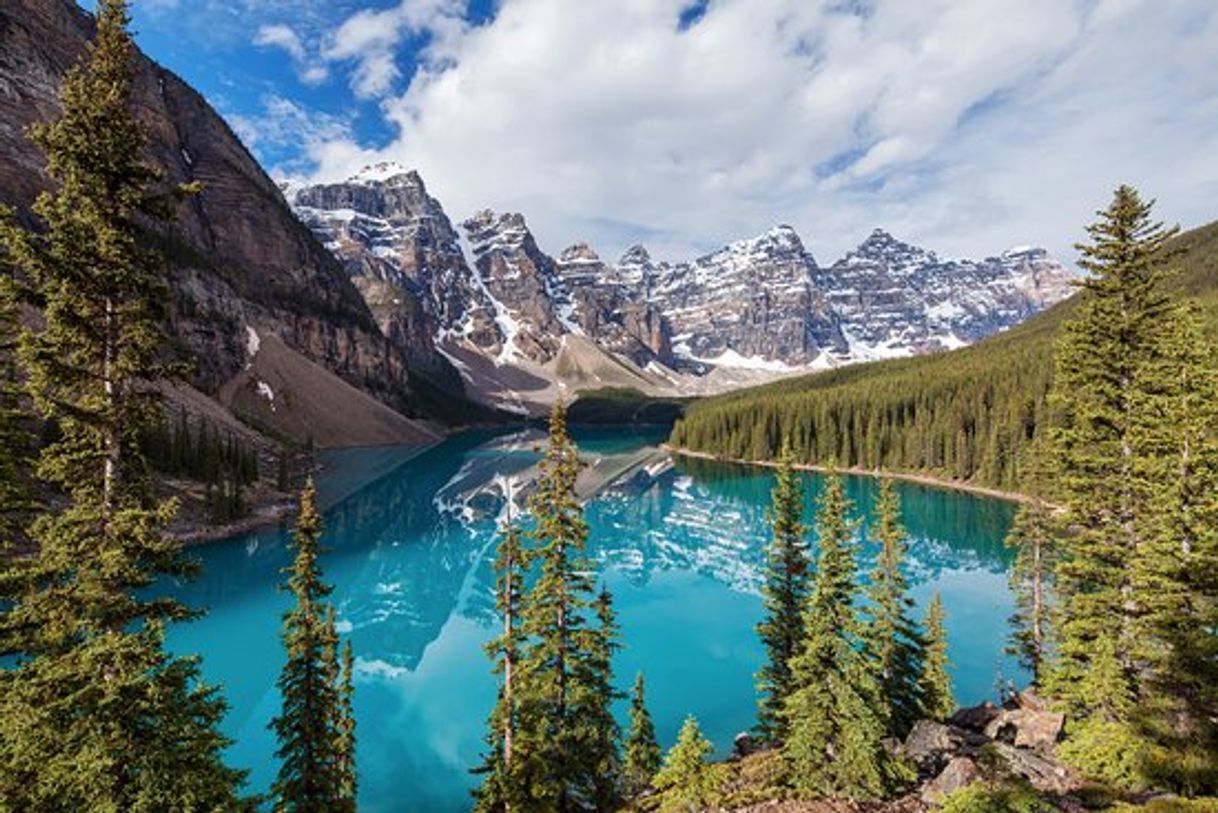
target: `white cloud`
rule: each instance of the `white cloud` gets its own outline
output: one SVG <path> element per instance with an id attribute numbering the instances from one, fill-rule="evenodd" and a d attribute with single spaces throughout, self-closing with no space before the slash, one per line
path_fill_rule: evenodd
<path id="1" fill-rule="evenodd" d="M 328 61 L 349 61 L 354 63 L 350 85 L 357 97 L 367 99 L 381 96 L 393 89 L 401 75 L 396 52 L 399 45 L 408 37 L 426 37 L 429 41 L 414 58 L 430 66 L 440 65 L 454 42 L 466 32 L 466 25 L 462 17 L 465 5 L 457 0 L 403 0 L 399 5 L 386 9 L 361 11 L 351 16 L 333 33 L 322 53 Z"/>
<path id="2" fill-rule="evenodd" d="M 352 127 L 349 117 L 332 115 L 309 109 L 283 96 L 271 94 L 261 98 L 262 109 L 254 115 L 225 112 L 225 118 L 246 147 L 262 155 L 275 154 L 294 154 L 299 157 L 270 168 L 273 175 L 300 178 L 309 167 L 335 160 L 337 145 L 341 145 Z"/>
<path id="3" fill-rule="evenodd" d="M 253 41 L 256 46 L 279 48 L 290 56 L 302 82 L 312 85 L 319 84 L 328 78 L 329 72 L 325 65 L 314 60 L 300 37 L 293 28 L 284 24 L 261 25 L 256 33 Z"/>
<path id="4" fill-rule="evenodd" d="M 460 2 L 408 0 L 391 9 L 355 13 L 325 42 L 325 59 L 352 63 L 351 85 L 359 97 L 375 98 L 400 135 L 381 150 L 362 149 L 346 132 L 307 143 L 316 178 L 341 178 L 371 159 L 391 158 L 418 168 L 452 216 L 461 217 L 482 206 L 523 211 L 546 249 L 586 238 L 610 255 L 641 236 L 662 254 L 683 255 L 784 222 L 794 224 L 821 260 L 832 260 L 878 225 L 947 253 L 976 255 L 1019 243 L 1038 242 L 1063 255 L 1116 184 L 1128 180 L 1162 201 L 1161 216 L 1194 224 L 1217 216 L 1218 176 L 1218 8 L 1209 0 L 1129 0 L 1095 3 L 1078 0 L 878 0 L 869 4 L 805 0 L 717 0 L 684 32 L 676 23 L 688 0 L 503 0 L 493 22 L 473 28 L 460 19 Z M 416 47 L 425 45 L 407 89 L 400 91 L 402 49 Z"/>

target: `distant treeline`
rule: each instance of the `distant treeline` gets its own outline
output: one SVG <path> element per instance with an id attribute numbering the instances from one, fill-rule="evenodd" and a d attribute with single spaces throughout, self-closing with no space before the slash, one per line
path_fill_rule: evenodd
<path id="1" fill-rule="evenodd" d="M 1017 488 L 1025 485 L 1028 448 L 1047 422 L 1047 397 L 1052 381 L 1053 343 L 1061 324 L 1076 308 L 1073 298 L 1007 332 L 960 351 L 863 365 L 787 380 L 695 403 L 675 425 L 671 440 L 674 445 L 733 458 L 772 460 L 778 458 L 784 439 L 789 437 L 795 456 L 802 461 L 894 470 L 921 471 L 998 488 Z M 1172 248 L 1181 252 L 1174 262 L 1180 273 L 1168 286 L 1199 300 L 1206 315 L 1218 315 L 1218 223 L 1176 237 Z"/>
<path id="2" fill-rule="evenodd" d="M 166 415 L 151 424 L 142 432 L 140 445 L 145 458 L 154 469 L 167 475 L 186 478 L 205 484 L 205 508 L 214 521 L 230 521 L 244 516 L 247 508 L 242 492 L 242 488 L 257 482 L 260 476 L 257 450 L 251 447 L 233 432 L 224 432 L 207 419 L 199 419 L 193 429 L 185 410 L 180 410 L 172 422 Z"/>

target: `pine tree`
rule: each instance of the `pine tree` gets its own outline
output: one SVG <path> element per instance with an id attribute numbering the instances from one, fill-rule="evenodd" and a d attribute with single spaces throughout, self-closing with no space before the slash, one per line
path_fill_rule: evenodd
<path id="1" fill-rule="evenodd" d="M 17 293 L 15 284 L 0 271 L 0 448 L 5 452 L 0 458 L 0 559 L 11 560 L 18 539 L 35 504 L 29 493 L 31 438 L 26 414 L 22 402 L 22 389 L 17 361 L 17 344 L 19 333 L 16 318 Z M 3 568 L 20 567 L 18 563 L 8 562 Z M 0 208 L 0 219 L 6 214 Z"/>
<path id="2" fill-rule="evenodd" d="M 801 479 L 793 467 L 793 455 L 788 442 L 781 460 L 771 498 L 770 517 L 772 532 L 767 552 L 762 596 L 766 615 L 756 629 L 766 650 L 766 661 L 757 675 L 760 696 L 758 712 L 758 731 L 766 740 L 781 741 L 786 735 L 781 711 L 792 689 L 791 663 L 804 636 L 803 613 L 807 597 L 810 565 L 805 540 L 806 529 L 802 522 L 804 505 Z"/>
<path id="3" fill-rule="evenodd" d="M 704 809 L 712 803 L 717 793 L 714 773 L 706 758 L 713 752 L 713 746 L 703 735 L 694 716 L 690 715 L 686 719 L 679 733 L 677 741 L 665 757 L 663 766 L 655 776 L 654 787 L 665 792 L 661 810 L 694 811 Z"/>
<path id="4" fill-rule="evenodd" d="M 521 647 L 519 681 L 514 680 L 516 728 L 512 749 L 512 785 L 538 809 L 565 813 L 578 807 L 597 805 L 607 777 L 598 774 L 607 759 L 603 739 L 591 736 L 580 718 L 608 719 L 613 695 L 606 693 L 606 660 L 612 650 L 615 630 L 606 628 L 603 614 L 600 629 L 589 629 L 588 612 L 604 613 L 608 603 L 596 599 L 585 550 L 588 528 L 574 488 L 580 465 L 575 447 L 566 431 L 565 410 L 560 401 L 551 413 L 549 438 L 530 505 L 535 524 L 529 535 L 532 546 L 528 554 L 536 569 L 535 579 L 523 604 L 521 630 L 528 641 Z"/>
<path id="5" fill-rule="evenodd" d="M 596 627 L 584 629 L 580 660 L 576 671 L 575 690 L 572 694 L 572 715 L 583 764 L 581 772 L 590 779 L 586 795 L 592 809 L 606 813 L 618 809 L 620 800 L 621 748 L 621 730 L 612 712 L 612 703 L 624 696 L 613 686 L 612 656 L 620 648 L 619 633 L 612 604 L 612 597 L 607 587 L 601 587 L 593 606 L 597 622 Z"/>
<path id="6" fill-rule="evenodd" d="M 1010 651 L 1032 672 L 1034 682 L 1041 680 L 1049 650 L 1049 634 L 1050 596 L 1056 559 L 1057 538 L 1060 533 L 1051 508 L 1043 498 L 1034 497 L 1031 501 L 1020 506 L 1005 541 L 1006 545 L 1017 550 L 1009 575 L 1010 584 L 1017 606 L 1010 620 L 1012 629 Z"/>
<path id="7" fill-rule="evenodd" d="M 954 714 L 956 707 L 949 671 L 948 646 L 944 625 L 945 615 L 939 593 L 935 593 L 928 607 L 923 624 L 925 639 L 925 649 L 919 680 L 919 689 L 922 705 L 922 715 L 933 720 L 943 720 Z"/>
<path id="8" fill-rule="evenodd" d="M 351 753 L 342 754 L 340 748 L 343 699 L 340 683 L 333 609 L 325 600 L 333 589 L 323 581 L 320 565 L 322 522 L 316 503 L 316 490 L 310 478 L 303 489 L 293 540 L 296 551 L 293 563 L 283 571 L 287 577 L 283 589 L 294 597 L 294 604 L 284 615 L 282 636 L 288 656 L 277 683 L 282 699 L 282 712 L 269 724 L 280 743 L 275 755 L 282 763 L 271 791 L 276 813 L 323 813 L 344 805 L 344 786 L 353 772 L 353 765 L 343 772 L 339 763 Z"/>
<path id="9" fill-rule="evenodd" d="M 1134 626 L 1140 681 L 1136 718 L 1140 732 L 1153 746 L 1144 767 L 1148 780 L 1189 794 L 1218 788 L 1218 637 L 1213 632 L 1218 629 L 1218 363 L 1213 344 L 1206 341 L 1194 309 L 1183 305 L 1174 312 L 1153 356 L 1139 371 L 1133 435 L 1136 486 L 1141 506 L 1139 529 L 1142 540 L 1131 561 L 1133 587 L 1139 610 Z"/>
<path id="10" fill-rule="evenodd" d="M 145 225 L 168 218 L 175 195 L 154 193 L 159 174 L 141 160 L 146 132 L 132 112 L 131 92 L 134 58 L 125 1 L 100 0 L 95 40 L 81 63 L 69 71 L 60 87 L 61 117 L 32 130 L 56 189 L 39 197 L 32 211 L 42 222 L 37 234 L 24 231 L 7 218 L 0 223 L 0 246 L 43 315 L 42 327 L 22 334 L 19 355 L 35 405 L 52 431 L 38 458 L 37 476 L 64 494 L 64 508 L 38 517 L 29 529 L 39 554 L 21 569 L 16 602 L 5 617 L 7 643 L 16 651 L 16 667 L 7 673 L 0 710 L 0 795 L 13 809 L 163 811 L 242 808 L 237 792 L 244 775 L 224 767 L 221 756 L 228 742 L 217 730 L 226 706 L 214 689 L 201 683 L 197 659 L 170 657 L 163 648 L 164 626 L 192 613 L 152 587 L 159 577 L 191 574 L 177 543 L 165 531 L 175 506 L 153 503 L 138 439 L 161 414 L 157 392 L 143 383 L 173 374 L 161 359 L 167 285 L 161 257 L 145 248 Z"/>
<path id="11" fill-rule="evenodd" d="M 627 795 L 633 796 L 650 787 L 662 764 L 662 756 L 654 726 L 646 705 L 644 679 L 640 672 L 632 689 L 628 734 L 626 739 L 623 777 Z"/>
<path id="12" fill-rule="evenodd" d="M 342 663 L 339 690 L 339 704 L 336 725 L 336 744 L 339 802 L 335 807 L 335 813 L 353 813 L 356 809 L 356 801 L 358 786 L 355 766 L 356 726 L 354 711 L 354 657 L 351 643 L 348 639 L 342 650 Z"/>
<path id="13" fill-rule="evenodd" d="M 1134 679 L 1134 623 L 1138 597 L 1134 595 L 1130 564 L 1142 540 L 1138 525 L 1139 499 L 1135 484 L 1134 411 L 1138 397 L 1138 374 L 1151 356 L 1166 319 L 1169 302 L 1159 288 L 1164 273 L 1165 243 L 1176 233 L 1151 220 L 1151 205 L 1128 186 L 1118 187 L 1111 204 L 1088 229 L 1091 242 L 1079 245 L 1081 266 L 1092 274 L 1081 283 L 1084 293 L 1073 320 L 1068 323 L 1059 342 L 1052 399 L 1059 422 L 1052 436 L 1058 488 L 1073 531 L 1057 571 L 1057 585 L 1063 600 L 1057 652 L 1049 682 L 1052 692 L 1062 697 L 1073 712 L 1084 715 L 1096 699 L 1078 691 L 1092 663 L 1096 640 L 1117 626 L 1116 655 L 1131 685 Z"/>
<path id="14" fill-rule="evenodd" d="M 878 520 L 874 535 L 881 547 L 867 592 L 870 602 L 870 619 L 865 631 L 865 643 L 886 709 L 886 731 L 891 736 L 903 738 L 922 713 L 918 683 L 923 643 L 915 622 L 909 617 L 913 602 L 908 595 L 908 584 L 902 569 L 905 556 L 905 532 L 900 523 L 900 501 L 889 478 L 881 481 L 880 497 L 877 506 Z"/>
<path id="15" fill-rule="evenodd" d="M 829 475 L 819 500 L 816 521 L 819 543 L 819 554 L 812 592 L 804 611 L 805 639 L 791 666 L 796 689 L 789 695 L 783 713 L 789 734 L 782 748 L 792 786 L 803 795 L 868 799 L 880 797 L 908 776 L 906 769 L 886 752 L 881 741 L 886 733 L 879 688 L 860 644 L 860 622 L 854 604 L 858 589 L 855 579 L 857 565 L 853 548 L 854 523 L 847 518 L 850 507 L 840 475 Z"/>
<path id="16" fill-rule="evenodd" d="M 498 700 L 488 722 L 488 751 L 482 763 L 474 772 L 484 774 L 483 782 L 474 793 L 477 811 L 504 811 L 519 807 L 519 795 L 515 792 L 520 782 L 512 773 L 512 759 L 517 721 L 517 691 L 520 680 L 518 669 L 523 638 L 520 622 L 524 592 L 525 555 L 518 526 L 510 520 L 500 537 L 495 564 L 496 574 L 496 606 L 503 620 L 503 633 L 487 644 L 486 652 L 495 661 L 495 673 L 502 675 Z"/>

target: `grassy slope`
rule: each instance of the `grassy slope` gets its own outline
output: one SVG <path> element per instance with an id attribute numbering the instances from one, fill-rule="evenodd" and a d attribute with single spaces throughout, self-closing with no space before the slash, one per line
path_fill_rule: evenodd
<path id="1" fill-rule="evenodd" d="M 857 403 L 868 400 L 860 394 L 923 392 L 929 390 L 934 398 L 958 398 L 961 391 L 980 390 L 986 382 L 1013 371 L 1031 381 L 1031 388 L 1043 391 L 1049 384 L 1055 338 L 1063 322 L 1069 318 L 1076 305 L 1074 297 L 1011 329 L 969 347 L 947 353 L 864 364 L 784 380 L 759 387 L 741 390 L 697 402 L 686 411 L 691 419 L 714 412 L 738 420 L 748 420 L 744 416 L 760 403 L 783 403 L 813 397 Z M 1173 291 L 1196 300 L 1204 311 L 1210 338 L 1218 337 L 1218 221 L 1181 234 L 1173 243 L 1181 252 L 1174 264 L 1180 272 L 1167 283 Z M 988 485 L 1009 485 L 993 482 L 980 471 L 968 479 Z M 722 448 L 707 448 L 710 444 L 691 444 L 703 451 L 724 453 Z M 875 402 L 883 409 L 883 398 Z"/>

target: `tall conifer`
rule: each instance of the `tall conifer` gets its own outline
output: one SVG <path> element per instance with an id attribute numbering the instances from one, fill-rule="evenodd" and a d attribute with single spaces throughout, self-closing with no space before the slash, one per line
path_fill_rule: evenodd
<path id="1" fill-rule="evenodd" d="M 923 623 L 925 647 L 919 682 L 919 688 L 922 706 L 921 715 L 934 720 L 945 720 L 955 712 L 956 705 L 949 672 L 948 645 L 944 624 L 945 616 L 940 595 L 936 591 L 929 605 Z"/>
<path id="2" fill-rule="evenodd" d="M 1083 715 L 1096 700 L 1079 690 L 1097 651 L 1096 641 L 1116 628 L 1115 654 L 1130 684 L 1134 679 L 1136 601 L 1130 565 L 1143 540 L 1137 519 L 1140 499 L 1135 480 L 1134 410 L 1138 399 L 1138 373 L 1152 356 L 1170 304 L 1161 290 L 1165 243 L 1176 232 L 1151 219 L 1151 203 L 1143 201 L 1132 187 L 1120 186 L 1110 205 L 1088 229 L 1090 242 L 1079 245 L 1082 267 L 1092 274 L 1081 283 L 1084 293 L 1074 317 L 1065 327 L 1058 349 L 1052 399 L 1059 421 L 1052 437 L 1058 488 L 1072 532 L 1056 576 L 1063 600 L 1058 648 L 1049 684 L 1075 712 Z"/>
<path id="3" fill-rule="evenodd" d="M 623 777 L 625 788 L 628 795 L 635 795 L 650 787 L 662 763 L 662 755 L 652 720 L 646 705 L 643 673 L 639 673 L 632 689 L 628 733 L 626 738 Z"/>
<path id="4" fill-rule="evenodd" d="M 1139 520 L 1142 541 L 1131 561 L 1133 589 L 1138 599 L 1138 614 L 1134 628 L 1141 679 L 1137 719 L 1140 731 L 1153 745 L 1144 769 L 1149 780 L 1182 792 L 1210 791 L 1218 787 L 1218 618 L 1218 359 L 1191 306 L 1181 306 L 1174 311 L 1153 358 L 1139 370 L 1133 437 L 1136 481 L 1143 507 Z"/>
<path id="5" fill-rule="evenodd" d="M 351 760 L 351 751 L 341 752 L 345 701 L 338 662 L 334 610 L 325 599 L 333 589 L 324 582 L 318 558 L 321 553 L 322 519 L 316 503 L 316 491 L 311 478 L 302 491 L 298 518 L 293 536 L 295 550 L 294 563 L 283 571 L 287 577 L 283 589 L 293 596 L 293 606 L 285 613 L 282 636 L 288 656 L 277 683 L 281 696 L 281 713 L 269 724 L 280 743 L 275 756 L 282 762 L 271 791 L 276 813 L 321 813 L 344 807 L 347 799 L 346 791 L 354 774 L 349 761 L 343 770 L 342 762 Z"/>
<path id="6" fill-rule="evenodd" d="M 350 640 L 343 645 L 339 689 L 339 700 L 336 723 L 336 741 L 335 748 L 337 756 L 338 788 L 339 801 L 335 806 L 335 813 L 355 813 L 358 787 L 355 756 L 356 739 L 354 707 L 354 655 Z"/>
<path id="7" fill-rule="evenodd" d="M 512 776 L 514 740 L 518 722 L 518 695 L 522 678 L 519 673 L 520 650 L 523 640 L 521 617 L 524 595 L 525 554 L 518 526 L 510 517 L 500 536 L 495 563 L 496 573 L 496 607 L 504 621 L 501 634 L 487 644 L 486 652 L 494 661 L 494 671 L 501 676 L 499 696 L 488 723 L 488 751 L 476 772 L 485 775 L 475 794 L 477 811 L 502 811 L 518 807 L 516 790 L 522 781 Z"/>
<path id="8" fill-rule="evenodd" d="M 607 720 L 613 697 L 609 672 L 616 631 L 607 594 L 597 598 L 585 552 L 588 528 L 574 487 L 580 466 L 575 446 L 566 432 L 565 409 L 560 401 L 551 413 L 548 443 L 540 467 L 539 483 L 529 502 L 535 525 L 529 534 L 529 562 L 534 563 L 535 579 L 523 603 L 521 630 L 527 641 L 521 646 L 519 680 L 514 680 L 516 727 L 512 750 L 512 783 L 538 809 L 565 813 L 580 807 L 597 807 L 603 803 L 606 775 L 602 774 L 611 758 L 608 737 L 616 744 L 616 729 L 592 733 L 584 720 Z M 589 613 L 598 615 L 598 627 L 590 626 Z"/>
<path id="9" fill-rule="evenodd" d="M 707 809 L 716 796 L 715 775 L 706 758 L 713 752 L 713 746 L 702 733 L 695 717 L 689 714 L 680 730 L 677 741 L 665 757 L 663 765 L 654 780 L 654 787 L 665 792 L 661 810 L 693 811 Z"/>
<path id="10" fill-rule="evenodd" d="M 889 478 L 881 481 L 874 536 L 881 547 L 867 590 L 870 606 L 870 618 L 865 630 L 865 644 L 877 677 L 881 699 L 886 709 L 886 730 L 889 735 L 903 738 L 920 716 L 921 707 L 918 683 L 923 643 L 916 624 L 909 615 L 914 602 L 908 595 L 908 585 L 903 569 L 905 554 L 905 532 L 900 521 L 900 500 Z"/>
<path id="11" fill-rule="evenodd" d="M 792 690 L 791 663 L 804 637 L 803 615 L 807 598 L 810 566 L 805 540 L 806 528 L 802 521 L 804 506 L 801 479 L 793 467 L 793 455 L 789 443 L 785 447 L 777 473 L 777 481 L 772 492 L 770 509 L 771 539 L 767 549 L 762 596 L 766 614 L 757 630 L 766 651 L 766 660 L 757 676 L 760 695 L 758 711 L 758 731 L 766 740 L 781 741 L 785 736 L 782 710 Z"/>
<path id="12" fill-rule="evenodd" d="M 801 650 L 791 664 L 795 686 L 783 711 L 788 735 L 782 747 L 792 785 L 802 795 L 868 799 L 880 797 L 907 776 L 904 766 L 893 760 L 881 743 L 886 731 L 879 688 L 860 642 L 861 626 L 855 603 L 858 591 L 853 537 L 855 524 L 847 517 L 850 507 L 840 475 L 830 475 L 820 496 L 816 520 L 819 554 L 812 592 L 805 608 L 804 623 L 806 634 Z"/>
<path id="13" fill-rule="evenodd" d="M 224 767 L 220 754 L 229 742 L 217 730 L 225 706 L 213 688 L 201 684 L 197 660 L 171 657 L 163 650 L 164 624 L 191 616 L 188 610 L 151 587 L 159 576 L 186 576 L 192 571 L 165 530 L 175 506 L 153 504 L 138 439 L 161 412 L 156 391 L 146 383 L 172 374 L 162 361 L 167 285 L 163 259 L 146 247 L 146 227 L 170 216 L 175 190 L 157 193 L 158 173 L 142 160 L 147 134 L 131 110 L 135 49 L 127 30 L 127 4 L 121 0 L 100 0 L 95 40 L 84 58 L 62 81 L 60 118 L 32 130 L 56 189 L 39 197 L 32 210 L 43 226 L 35 235 L 9 221 L 0 222 L 0 247 L 44 316 L 41 328 L 23 334 L 19 353 L 34 404 L 56 432 L 39 457 L 36 474 L 67 497 L 64 508 L 36 519 L 29 533 L 39 552 L 21 571 L 18 598 L 4 621 L 18 661 L 0 701 L 0 796 L 16 809 L 162 811 L 238 808 L 241 774 Z"/>

